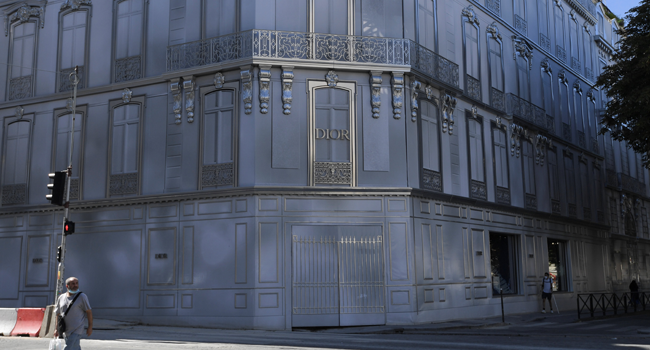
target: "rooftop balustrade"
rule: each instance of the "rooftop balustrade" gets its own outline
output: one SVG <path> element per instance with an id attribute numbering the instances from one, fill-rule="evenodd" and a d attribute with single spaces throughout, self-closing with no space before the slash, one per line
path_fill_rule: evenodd
<path id="1" fill-rule="evenodd" d="M 459 88 L 459 66 L 410 39 L 325 34 L 266 30 L 251 30 L 192 42 L 169 46 L 167 50 L 167 72 L 247 59 L 290 60 L 302 61 L 307 63 L 332 62 L 405 66 L 421 74 L 453 87 Z"/>

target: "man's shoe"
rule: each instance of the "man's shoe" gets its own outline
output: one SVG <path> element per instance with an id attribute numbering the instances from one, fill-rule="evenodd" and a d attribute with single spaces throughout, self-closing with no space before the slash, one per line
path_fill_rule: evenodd
<path id="1" fill-rule="evenodd" d="M 551 314 L 555 313 L 553 312 L 555 311 L 551 310 Z"/>
<path id="2" fill-rule="evenodd" d="M 546 313 L 546 312 L 543 308 L 542 313 Z"/>

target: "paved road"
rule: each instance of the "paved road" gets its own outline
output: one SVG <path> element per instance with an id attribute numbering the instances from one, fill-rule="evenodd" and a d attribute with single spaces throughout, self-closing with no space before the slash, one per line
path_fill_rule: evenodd
<path id="1" fill-rule="evenodd" d="M 369 327 L 321 330 L 314 332 L 304 330 L 291 332 L 245 331 L 122 325 L 112 329 L 96 330 L 91 338 L 82 340 L 82 349 L 122 349 L 151 350 L 181 349 L 276 350 L 311 349 L 327 350 L 336 349 L 491 349 L 516 350 L 574 349 L 650 349 L 650 313 L 582 322 L 566 316 L 551 316 L 531 315 L 508 319 L 513 324 L 496 326 L 483 319 L 483 325 L 459 324 L 455 327 L 453 323 L 432 326 L 392 327 Z M 48 348 L 49 339 L 0 337 L 0 350 L 42 350 Z"/>

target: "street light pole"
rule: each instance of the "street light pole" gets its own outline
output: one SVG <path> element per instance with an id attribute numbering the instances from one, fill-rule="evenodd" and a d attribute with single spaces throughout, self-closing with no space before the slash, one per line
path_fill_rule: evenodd
<path id="1" fill-rule="evenodd" d="M 57 272 L 57 283 L 55 293 L 55 304 L 61 291 L 63 293 L 64 282 L 63 278 L 65 269 L 64 265 L 66 252 L 66 223 L 69 218 L 69 209 L 70 189 L 72 173 L 73 148 L 74 146 L 74 128 L 76 113 L 76 109 L 77 87 L 79 82 L 78 73 L 78 66 L 75 66 L 74 71 L 70 73 L 69 78 L 73 86 L 72 108 L 72 118 L 70 134 L 70 142 L 66 180 L 65 189 L 66 187 L 64 210 L 64 214 L 62 226 L 62 233 L 61 254 Z"/>

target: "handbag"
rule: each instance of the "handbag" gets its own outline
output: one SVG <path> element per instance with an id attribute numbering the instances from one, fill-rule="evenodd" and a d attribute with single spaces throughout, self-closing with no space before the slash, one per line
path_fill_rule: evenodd
<path id="1" fill-rule="evenodd" d="M 49 346 L 49 350 L 63 350 L 65 346 L 65 342 L 63 339 L 55 338 L 51 340 Z"/>
<path id="2" fill-rule="evenodd" d="M 76 296 L 75 296 L 62 316 L 59 316 L 57 322 L 57 327 L 58 337 L 62 337 L 66 329 L 65 321 L 64 319 L 67 314 L 76 300 L 82 292 L 78 292 Z"/>

